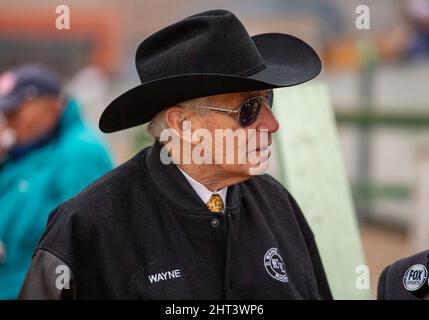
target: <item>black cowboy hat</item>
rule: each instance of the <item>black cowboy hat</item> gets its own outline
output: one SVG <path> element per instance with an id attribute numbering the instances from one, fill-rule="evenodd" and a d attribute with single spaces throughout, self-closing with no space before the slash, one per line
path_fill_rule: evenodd
<path id="1" fill-rule="evenodd" d="M 228 93 L 250 91 L 292 86 L 308 81 L 318 75 L 321 70 L 321 62 L 314 50 L 302 40 L 287 34 L 273 33 L 261 34 L 250 37 L 242 24 L 234 14 L 225 10 L 213 10 L 190 16 L 159 31 L 144 40 L 139 46 L 136 53 L 136 68 L 142 84 L 126 92 L 110 103 L 101 116 L 99 126 L 103 132 L 110 133 L 142 124 L 148 122 L 159 112 L 168 107 L 184 101 L 200 97 Z"/>

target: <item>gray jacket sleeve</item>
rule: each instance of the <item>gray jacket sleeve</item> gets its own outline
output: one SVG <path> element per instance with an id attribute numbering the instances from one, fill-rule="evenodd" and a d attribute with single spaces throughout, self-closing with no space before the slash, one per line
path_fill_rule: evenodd
<path id="1" fill-rule="evenodd" d="M 18 298 L 20 300 L 67 300 L 76 298 L 76 288 L 72 272 L 67 264 L 53 254 L 47 251 L 39 249 L 36 252 L 33 258 L 32 263 L 25 279 Z"/>

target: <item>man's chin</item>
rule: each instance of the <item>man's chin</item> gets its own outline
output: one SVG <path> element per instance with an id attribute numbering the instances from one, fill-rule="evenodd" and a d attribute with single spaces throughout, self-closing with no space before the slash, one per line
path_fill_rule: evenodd
<path id="1" fill-rule="evenodd" d="M 248 170 L 254 170 L 255 172 L 259 172 L 259 167 L 268 169 L 268 165 L 269 159 L 271 155 L 271 150 L 269 147 L 262 150 L 256 150 L 252 151 L 247 154 L 247 160 L 250 165 Z"/>
<path id="2" fill-rule="evenodd" d="M 249 168 L 249 174 L 250 176 L 261 175 L 265 174 L 268 170 L 269 166 L 269 161 L 268 157 L 265 159 L 261 159 L 261 160 L 258 165 L 253 166 Z"/>
<path id="3" fill-rule="evenodd" d="M 251 178 L 252 176 L 265 174 L 269 167 L 269 156 L 264 158 L 257 158 L 260 160 L 255 164 L 247 164 L 237 165 L 239 164 L 231 165 L 224 165 L 224 172 L 230 176 L 234 176 L 238 178 L 243 178 L 243 181 Z"/>

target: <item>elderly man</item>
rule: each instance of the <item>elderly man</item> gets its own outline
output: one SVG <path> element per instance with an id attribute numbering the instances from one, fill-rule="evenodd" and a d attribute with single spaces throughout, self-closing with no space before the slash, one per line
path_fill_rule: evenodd
<path id="1" fill-rule="evenodd" d="M 0 111 L 4 116 L 4 120 L 0 127 L 0 198 L 0 299 L 16 299 L 30 265 L 32 255 L 40 238 L 44 231 L 49 213 L 57 206 L 79 192 L 90 183 L 112 168 L 112 163 L 103 142 L 87 124 L 80 117 L 77 104 L 73 99 L 63 99 L 60 79 L 53 71 L 41 65 L 30 64 L 21 66 L 7 71 L 0 75 Z"/>
<path id="2" fill-rule="evenodd" d="M 157 139 L 153 146 L 143 150 L 127 162 L 104 176 L 73 199 L 55 209 L 33 259 L 33 263 L 21 292 L 21 298 L 128 299 L 330 299 L 331 295 L 313 235 L 296 202 L 286 189 L 268 175 L 260 174 L 266 169 L 270 152 L 271 137 L 279 125 L 271 110 L 274 88 L 296 85 L 311 79 L 320 72 L 320 61 L 316 53 L 302 41 L 286 34 L 264 34 L 250 37 L 236 16 L 229 11 L 215 10 L 193 15 L 155 33 L 140 44 L 136 56 L 136 65 L 142 84 L 119 97 L 108 106 L 100 120 L 100 128 L 105 132 L 112 132 L 149 122 L 149 132 Z"/>

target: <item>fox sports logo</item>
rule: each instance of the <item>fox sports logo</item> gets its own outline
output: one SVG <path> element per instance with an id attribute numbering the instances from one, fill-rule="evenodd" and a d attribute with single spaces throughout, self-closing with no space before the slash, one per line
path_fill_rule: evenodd
<path id="1" fill-rule="evenodd" d="M 416 264 L 412 266 L 405 272 L 403 279 L 403 284 L 406 290 L 411 291 L 415 291 L 419 289 L 423 286 L 426 281 L 428 274 L 428 272 L 425 266 L 421 264 Z"/>

